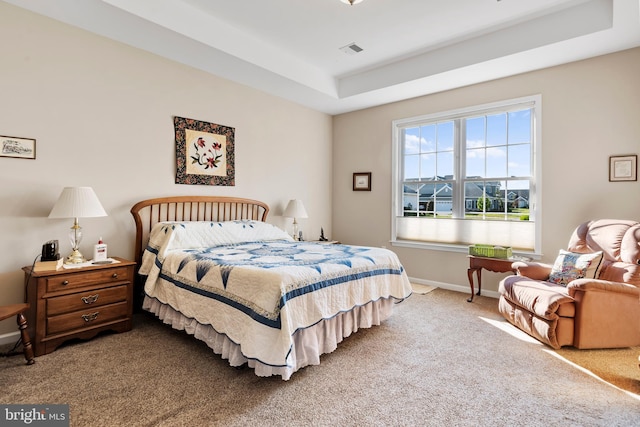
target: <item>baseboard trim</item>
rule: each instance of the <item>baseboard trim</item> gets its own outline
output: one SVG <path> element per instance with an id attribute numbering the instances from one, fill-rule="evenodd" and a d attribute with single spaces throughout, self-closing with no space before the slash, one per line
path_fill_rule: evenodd
<path id="1" fill-rule="evenodd" d="M 0 335 L 0 345 L 13 344 L 15 344 L 18 340 L 20 335 L 19 331 L 15 331 L 17 332 L 13 332 L 5 334 Z"/>
<path id="2" fill-rule="evenodd" d="M 442 282 L 439 282 L 430 280 L 426 280 L 415 278 L 409 277 L 410 281 L 417 284 L 433 286 L 440 288 L 458 292 L 467 294 L 468 296 L 470 293 L 470 288 L 468 285 L 464 286 Z M 482 290 L 482 296 L 494 298 L 499 298 L 499 294 L 497 291 L 487 290 Z"/>

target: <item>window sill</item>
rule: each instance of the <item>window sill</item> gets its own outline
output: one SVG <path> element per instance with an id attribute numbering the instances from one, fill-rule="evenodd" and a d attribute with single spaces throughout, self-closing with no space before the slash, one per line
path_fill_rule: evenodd
<path id="1" fill-rule="evenodd" d="M 431 250 L 445 252 L 452 252 L 468 254 L 468 245 L 447 244 L 401 240 L 396 240 L 388 242 L 393 246 L 427 250 Z M 519 256 L 530 258 L 533 260 L 539 260 L 542 258 L 542 254 L 525 251 L 515 251 L 514 249 L 513 254 Z"/>

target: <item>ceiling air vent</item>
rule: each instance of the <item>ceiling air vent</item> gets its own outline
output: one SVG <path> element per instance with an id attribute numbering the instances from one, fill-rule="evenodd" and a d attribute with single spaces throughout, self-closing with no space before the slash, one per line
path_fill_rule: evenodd
<path id="1" fill-rule="evenodd" d="M 349 55 L 354 55 L 364 50 L 356 44 L 355 43 L 351 43 L 347 45 L 340 48 L 341 51 Z"/>

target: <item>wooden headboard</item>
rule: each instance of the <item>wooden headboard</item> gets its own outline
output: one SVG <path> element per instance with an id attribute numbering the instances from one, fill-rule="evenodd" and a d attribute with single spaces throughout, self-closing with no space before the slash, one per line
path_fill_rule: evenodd
<path id="1" fill-rule="evenodd" d="M 146 247 L 150 232 L 154 225 L 163 221 L 227 221 L 245 219 L 257 220 L 265 222 L 269 211 L 268 204 L 259 201 L 241 198 L 208 196 L 176 196 L 150 199 L 138 202 L 130 209 L 136 223 L 135 257 L 136 264 L 140 267 L 143 253 Z"/>

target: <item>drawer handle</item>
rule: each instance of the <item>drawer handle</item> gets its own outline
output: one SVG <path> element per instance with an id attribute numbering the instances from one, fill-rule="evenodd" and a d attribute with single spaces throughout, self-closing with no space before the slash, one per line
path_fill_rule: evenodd
<path id="1" fill-rule="evenodd" d="M 66 286 L 67 284 L 68 286 L 69 282 L 68 280 L 64 280 L 62 283 L 62 285 Z"/>
<path id="2" fill-rule="evenodd" d="M 99 314 L 99 312 L 94 312 L 96 313 L 87 314 L 83 314 L 82 317 L 84 321 L 88 323 L 96 320 Z"/>
<path id="3" fill-rule="evenodd" d="M 113 279 L 117 279 L 118 278 L 118 274 L 117 273 L 113 273 L 112 276 Z"/>
<path id="4" fill-rule="evenodd" d="M 83 297 L 81 297 L 81 300 L 86 304 L 91 304 L 95 303 L 98 299 L 99 298 L 99 294 L 94 294 L 96 295 L 91 295 Z"/>

